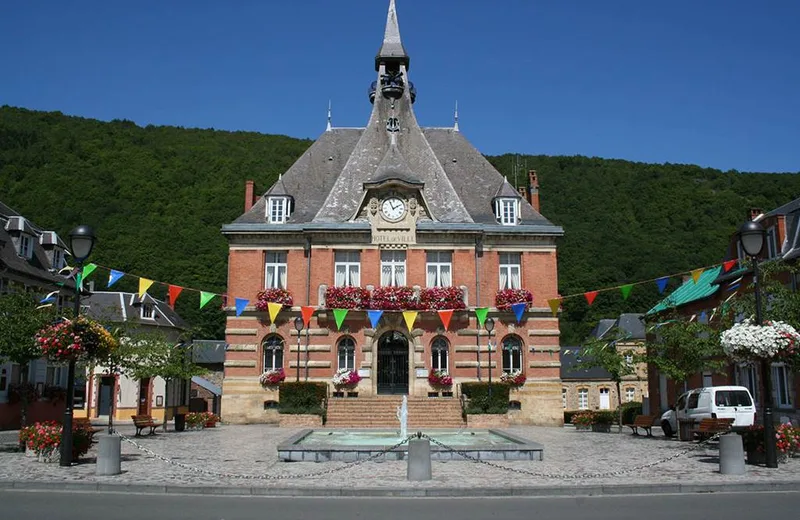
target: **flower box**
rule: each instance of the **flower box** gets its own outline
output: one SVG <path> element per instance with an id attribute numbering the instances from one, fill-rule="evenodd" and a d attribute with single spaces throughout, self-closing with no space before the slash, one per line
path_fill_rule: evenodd
<path id="1" fill-rule="evenodd" d="M 369 307 L 376 310 L 415 310 L 419 308 L 419 303 L 412 288 L 406 287 L 383 286 L 375 288 L 372 292 Z"/>
<path id="2" fill-rule="evenodd" d="M 504 289 L 496 292 L 495 304 L 498 310 L 505 311 L 511 310 L 511 305 L 518 303 L 526 303 L 526 309 L 532 305 L 533 301 L 532 293 L 526 289 Z"/>
<path id="3" fill-rule="evenodd" d="M 424 310 L 458 310 L 465 309 L 463 289 L 456 287 L 434 287 L 430 288 L 425 288 L 421 289 L 419 299 L 419 309 Z"/>
<path id="4" fill-rule="evenodd" d="M 291 294 L 286 289 L 278 288 L 270 288 L 259 292 L 257 295 L 257 300 L 255 306 L 258 311 L 263 312 L 268 311 L 268 303 L 278 303 L 287 306 L 293 306 L 293 300 Z"/>
<path id="5" fill-rule="evenodd" d="M 279 384 L 284 381 L 286 377 L 285 372 L 283 368 L 275 369 L 264 371 L 259 378 L 259 381 L 262 386 L 274 386 Z"/>
<path id="6" fill-rule="evenodd" d="M 325 295 L 325 306 L 330 309 L 347 309 L 351 310 L 358 309 L 365 309 L 369 307 L 370 303 L 370 293 L 366 289 L 359 287 L 327 287 Z"/>
<path id="7" fill-rule="evenodd" d="M 511 372 L 504 372 L 501 377 L 501 381 L 506 384 L 514 386 L 521 386 L 525 384 L 526 380 L 526 376 L 520 370 L 516 370 Z"/>
<path id="8" fill-rule="evenodd" d="M 451 387 L 453 382 L 452 378 L 447 372 L 440 370 L 432 370 L 428 376 L 428 381 L 431 386 L 439 388 L 446 387 Z"/>
<path id="9" fill-rule="evenodd" d="M 358 384 L 362 378 L 357 371 L 348 369 L 339 369 L 333 377 L 332 380 L 334 387 L 338 388 L 347 387 L 353 387 Z"/>

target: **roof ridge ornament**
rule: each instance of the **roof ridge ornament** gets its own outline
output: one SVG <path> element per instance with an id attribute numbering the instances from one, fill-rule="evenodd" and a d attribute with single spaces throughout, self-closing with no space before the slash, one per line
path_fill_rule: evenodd
<path id="1" fill-rule="evenodd" d="M 401 40 L 396 10 L 395 0 L 390 0 L 383 42 L 375 59 L 375 71 L 380 70 L 380 66 L 381 62 L 385 62 L 387 58 L 399 61 L 408 69 L 410 60 L 405 50 Z"/>
<path id="2" fill-rule="evenodd" d="M 327 122 L 326 131 L 331 131 L 332 127 L 331 120 L 332 120 L 331 115 L 331 100 L 329 99 L 327 114 Z"/>
<path id="3" fill-rule="evenodd" d="M 454 125 L 453 130 L 457 132 L 459 131 L 459 123 L 458 106 L 458 102 L 456 99 L 455 103 L 454 120 Z"/>

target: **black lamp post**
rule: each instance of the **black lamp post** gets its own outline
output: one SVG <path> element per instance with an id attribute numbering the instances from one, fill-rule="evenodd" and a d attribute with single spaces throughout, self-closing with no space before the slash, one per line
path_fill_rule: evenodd
<path id="1" fill-rule="evenodd" d="M 492 349 L 491 334 L 494 329 L 494 319 L 490 317 L 486 319 L 485 324 L 485 328 L 488 334 L 488 340 L 487 338 L 488 348 L 488 395 L 491 400 L 492 393 Z"/>
<path id="2" fill-rule="evenodd" d="M 299 382 L 300 380 L 300 360 L 301 338 L 301 332 L 304 327 L 303 319 L 300 317 L 296 317 L 294 321 L 294 326 L 297 332 L 297 352 L 296 375 L 296 381 Z"/>
<path id="3" fill-rule="evenodd" d="M 91 226 L 81 225 L 70 231 L 70 246 L 71 254 L 76 263 L 74 280 L 75 286 L 74 311 L 73 319 L 77 319 L 80 313 L 80 285 L 78 276 L 82 275 L 83 263 L 92 251 L 95 241 L 95 236 Z M 69 359 L 66 398 L 64 417 L 62 428 L 60 452 L 60 466 L 70 466 L 72 462 L 72 434 L 75 376 L 75 367 L 76 363 L 74 359 Z"/>
<path id="4" fill-rule="evenodd" d="M 758 272 L 758 261 L 757 257 L 761 252 L 764 244 L 766 232 L 762 225 L 755 221 L 748 221 L 741 226 L 739 232 L 739 241 L 745 253 L 751 257 L 753 274 L 756 312 L 756 325 L 762 325 L 760 284 L 760 278 Z M 777 452 L 772 409 L 772 387 L 770 362 L 766 359 L 761 359 L 761 376 L 763 383 L 763 399 L 764 407 L 763 411 L 765 443 L 766 451 L 765 455 L 767 468 L 778 468 Z"/>

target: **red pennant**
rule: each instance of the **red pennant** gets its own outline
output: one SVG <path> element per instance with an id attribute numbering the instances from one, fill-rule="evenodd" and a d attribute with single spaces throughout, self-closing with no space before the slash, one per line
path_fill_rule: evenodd
<path id="1" fill-rule="evenodd" d="M 303 321 L 305 328 L 309 328 L 310 320 L 315 310 L 315 307 L 307 306 L 301 306 L 301 312 Z"/>
<path id="2" fill-rule="evenodd" d="M 727 272 L 730 270 L 737 264 L 738 260 L 734 259 L 735 260 L 730 260 L 723 263 L 723 272 Z"/>
<path id="3" fill-rule="evenodd" d="M 441 320 L 446 330 L 448 329 L 449 325 L 451 319 L 453 314 L 453 310 L 439 310 L 438 313 Z"/>
<path id="4" fill-rule="evenodd" d="M 584 295 L 587 301 L 588 305 L 592 305 L 595 299 L 598 294 L 598 291 L 590 291 L 585 293 L 584 294 Z"/>
<path id="5" fill-rule="evenodd" d="M 176 301 L 179 295 L 183 289 L 182 287 L 173 285 L 169 285 L 168 294 L 169 292 L 169 304 L 173 309 Z"/>

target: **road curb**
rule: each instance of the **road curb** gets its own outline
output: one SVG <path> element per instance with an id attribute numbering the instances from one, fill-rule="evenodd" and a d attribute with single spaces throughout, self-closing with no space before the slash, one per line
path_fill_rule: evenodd
<path id="1" fill-rule="evenodd" d="M 546 497 L 569 496 L 600 496 L 707 493 L 744 492 L 775 492 L 786 491 L 799 492 L 798 481 L 783 481 L 728 483 L 660 483 L 640 484 L 555 486 L 496 488 L 490 487 L 466 488 L 393 488 L 345 487 L 317 488 L 222 486 L 186 486 L 166 484 L 133 484 L 65 481 L 0 481 L 0 490 L 55 491 L 70 491 L 118 493 L 205 495 L 224 495 L 276 497 L 438 497 Z"/>

